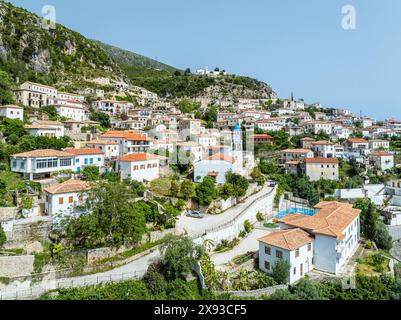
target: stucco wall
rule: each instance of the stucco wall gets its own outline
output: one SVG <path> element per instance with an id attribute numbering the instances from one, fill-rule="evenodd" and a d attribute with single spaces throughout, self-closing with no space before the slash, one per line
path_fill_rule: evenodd
<path id="1" fill-rule="evenodd" d="M 9 278 L 30 275 L 34 270 L 34 255 L 27 255 L 25 256 L 6 256 L 4 257 L 0 256 L 0 277 Z"/>

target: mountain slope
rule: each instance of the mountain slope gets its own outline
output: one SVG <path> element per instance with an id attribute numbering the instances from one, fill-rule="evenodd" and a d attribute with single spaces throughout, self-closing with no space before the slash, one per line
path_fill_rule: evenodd
<path id="1" fill-rule="evenodd" d="M 120 68 L 98 44 L 71 30 L 59 24 L 53 29 L 48 29 L 44 23 L 42 18 L 21 8 L 16 7 L 6 2 L 0 0 L 0 68 L 9 73 L 15 81 L 18 77 L 22 81 L 28 80 L 41 82 L 47 84 L 55 84 L 59 82 L 68 82 L 99 77 L 106 77 L 117 80 L 125 78 L 125 74 Z"/>
<path id="2" fill-rule="evenodd" d="M 113 60 L 121 66 L 130 67 L 128 66 L 142 67 L 146 69 L 152 69 L 158 71 L 166 71 L 172 73 L 178 70 L 178 69 L 168 65 L 149 58 L 139 54 L 110 45 L 104 43 L 96 40 L 94 41 L 105 50 Z"/>

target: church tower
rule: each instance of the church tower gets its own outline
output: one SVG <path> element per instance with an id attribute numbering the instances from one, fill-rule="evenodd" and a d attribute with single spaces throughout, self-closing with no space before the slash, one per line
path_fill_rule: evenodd
<path id="1" fill-rule="evenodd" d="M 240 126 L 238 125 L 240 124 L 236 124 L 233 131 L 232 142 L 232 149 L 233 153 L 240 152 L 242 153 L 243 149 L 242 131 Z"/>

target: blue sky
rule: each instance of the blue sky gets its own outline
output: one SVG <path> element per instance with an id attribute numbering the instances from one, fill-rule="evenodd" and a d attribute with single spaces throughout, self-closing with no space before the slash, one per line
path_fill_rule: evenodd
<path id="1" fill-rule="evenodd" d="M 400 90 L 401 60 L 401 1 L 397 0 L 214 0 L 119 0 L 108 1 L 88 0 L 10 0 L 14 4 L 40 14 L 43 6 L 50 4 L 55 6 L 58 22 L 89 37 L 136 52 L 183 69 L 189 67 L 193 70 L 203 66 L 224 68 L 231 73 L 251 76 L 268 83 L 283 97 L 288 97 L 293 90 L 295 96 L 311 103 L 319 101 L 326 106 L 349 108 L 358 113 L 363 109 L 363 114 L 382 119 L 397 117 L 401 119 L 401 95 Z M 342 16 L 341 8 L 348 3 L 356 8 L 356 30 L 344 30 L 341 25 Z"/>

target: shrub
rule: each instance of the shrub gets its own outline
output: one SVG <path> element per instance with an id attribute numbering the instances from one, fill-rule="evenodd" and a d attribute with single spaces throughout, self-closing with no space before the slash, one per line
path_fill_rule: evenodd
<path id="1" fill-rule="evenodd" d="M 7 239 L 6 235 L 0 222 L 0 248 L 6 243 Z"/>
<path id="2" fill-rule="evenodd" d="M 260 212 L 258 212 L 256 216 L 257 220 L 260 222 L 264 221 L 264 217 L 262 213 Z"/>
<path id="3" fill-rule="evenodd" d="M 280 260 L 277 260 L 272 269 L 272 276 L 275 281 L 280 284 L 286 284 L 288 281 L 290 273 L 290 266 L 287 260 L 282 259 L 278 259 Z"/>
<path id="4" fill-rule="evenodd" d="M 244 228 L 246 232 L 247 233 L 248 233 L 252 232 L 253 228 L 253 227 L 249 220 L 246 220 L 244 223 Z"/>

